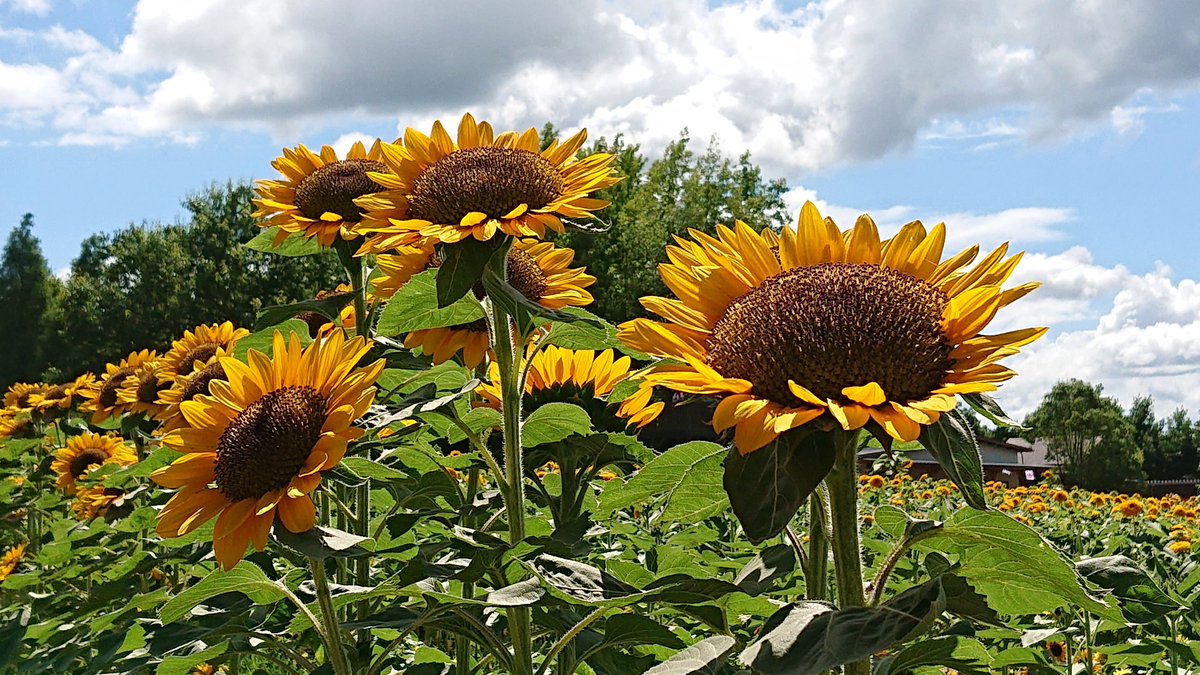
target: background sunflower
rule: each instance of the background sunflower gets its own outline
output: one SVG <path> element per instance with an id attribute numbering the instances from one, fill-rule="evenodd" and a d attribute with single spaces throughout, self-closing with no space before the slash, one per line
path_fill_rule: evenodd
<path id="1" fill-rule="evenodd" d="M 57 451 L 51 465 L 51 471 L 57 475 L 56 486 L 69 496 L 73 496 L 77 489 L 76 481 L 89 473 L 97 467 L 109 464 L 121 466 L 129 466 L 137 462 L 137 454 L 117 435 L 102 435 L 86 432 L 68 439 L 65 446 Z"/>

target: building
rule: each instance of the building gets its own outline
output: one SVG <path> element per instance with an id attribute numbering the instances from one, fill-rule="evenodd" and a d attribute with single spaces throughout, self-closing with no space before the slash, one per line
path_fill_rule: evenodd
<path id="1" fill-rule="evenodd" d="M 1041 480 L 1043 472 L 1055 469 L 1054 465 L 1047 460 L 1045 444 L 1039 442 L 1032 445 L 1021 439 L 1013 439 L 1007 442 L 978 438 L 982 462 L 984 480 L 1001 482 L 1011 487 L 1032 484 Z M 946 473 L 929 451 L 921 449 L 902 452 L 903 459 L 912 462 L 909 472 L 914 478 L 925 474 L 936 479 L 947 478 Z M 859 453 L 860 471 L 870 473 L 871 464 L 883 453 L 882 448 L 869 446 Z"/>

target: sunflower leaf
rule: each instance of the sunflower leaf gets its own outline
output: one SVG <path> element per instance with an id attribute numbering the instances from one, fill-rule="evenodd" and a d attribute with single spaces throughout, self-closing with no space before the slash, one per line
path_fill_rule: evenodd
<path id="1" fill-rule="evenodd" d="M 1096 558 L 1076 562 L 1076 569 L 1087 581 L 1112 592 L 1118 607 L 1127 622 L 1134 624 L 1148 624 L 1181 608 L 1180 604 L 1167 595 L 1137 563 L 1122 554 Z"/>
<path id="2" fill-rule="evenodd" d="M 275 528 L 274 535 L 276 540 L 288 548 L 310 558 L 320 559 L 334 557 L 346 558 L 370 555 L 374 547 L 374 541 L 368 538 L 333 528 L 318 526 L 305 532 L 299 533 L 292 533 L 283 528 Z"/>
<path id="3" fill-rule="evenodd" d="M 941 415 L 937 422 L 921 429 L 920 442 L 935 458 L 949 477 L 959 488 L 969 506 L 981 510 L 989 509 L 983 488 L 982 459 L 978 445 L 969 426 L 958 411 L 951 411 Z"/>
<path id="4" fill-rule="evenodd" d="M 252 333 L 237 342 L 232 355 L 236 358 L 245 362 L 249 350 L 253 349 L 267 355 L 271 355 L 274 334 L 279 331 L 285 338 L 289 338 L 291 334 L 296 334 L 302 346 L 311 343 L 308 326 L 304 321 L 297 319 L 290 319 L 283 322 Z"/>
<path id="5" fill-rule="evenodd" d="M 711 675 L 723 671 L 722 667 L 737 643 L 734 638 L 722 635 L 707 638 L 677 653 L 666 661 L 646 671 L 646 675 Z"/>
<path id="6" fill-rule="evenodd" d="M 903 592 L 879 607 L 851 607 L 839 610 L 824 602 L 805 601 L 789 604 L 770 617 L 761 632 L 761 637 L 740 654 L 739 661 L 760 674 L 810 675 L 862 660 L 922 633 L 944 610 L 944 597 L 939 580 L 934 580 Z"/>
<path id="7" fill-rule="evenodd" d="M 991 657 L 983 644 L 976 640 L 960 636 L 946 635 L 919 641 L 879 660 L 872 671 L 874 675 L 887 675 L 908 673 L 921 666 L 943 666 L 967 675 L 985 675 L 990 672 Z"/>
<path id="8" fill-rule="evenodd" d="M 275 325 L 296 317 L 304 313 L 316 313 L 336 324 L 340 321 L 339 314 L 342 308 L 353 300 L 353 293 L 339 293 L 320 300 L 310 300 L 294 303 L 268 306 L 259 311 L 254 327 L 254 331 L 261 331 Z"/>
<path id="9" fill-rule="evenodd" d="M 440 273 L 440 269 L 430 269 L 416 275 L 396 292 L 381 312 L 377 327 L 379 334 L 387 336 L 399 336 L 417 330 L 466 324 L 484 318 L 482 306 L 472 297 L 465 297 L 446 307 L 441 307 L 438 303 L 436 280 Z"/>
<path id="10" fill-rule="evenodd" d="M 316 237 L 306 238 L 298 233 L 289 234 L 277 247 L 274 242 L 279 230 L 278 226 L 272 226 L 262 231 L 256 236 L 242 245 L 252 250 L 289 257 L 300 257 L 313 255 L 321 253 L 322 249 Z"/>
<path id="11" fill-rule="evenodd" d="M 962 398 L 971 408 L 997 426 L 1020 430 L 1025 428 L 1006 414 L 999 404 L 993 397 L 980 393 L 962 395 Z"/>
<path id="12" fill-rule="evenodd" d="M 494 255 L 504 255 L 507 250 L 507 238 L 496 238 L 486 241 L 478 241 L 470 237 L 452 245 L 444 245 L 441 252 L 443 259 L 436 278 L 436 296 L 438 309 L 445 309 L 464 297 L 483 277 L 485 268 Z"/>
<path id="13" fill-rule="evenodd" d="M 159 613 L 160 619 L 164 625 L 172 623 L 188 616 L 193 609 L 210 598 L 226 593 L 235 592 L 243 594 L 256 604 L 271 604 L 285 597 L 285 593 L 278 583 L 268 578 L 259 567 L 249 562 L 241 561 L 233 568 L 227 572 L 217 570 L 211 573 L 195 585 L 188 588 L 162 606 Z"/>
<path id="14" fill-rule="evenodd" d="M 726 459 L 723 484 L 734 513 L 750 541 L 757 544 L 779 534 L 833 467 L 835 448 L 829 434 L 813 433 L 798 430 L 783 434 L 766 446 L 742 456 L 736 448 L 731 448 Z"/>
<path id="15" fill-rule="evenodd" d="M 606 489 L 600 500 L 599 513 L 607 513 L 663 498 L 667 506 L 658 517 L 661 521 L 688 524 L 698 522 L 723 510 L 727 502 L 720 488 L 720 468 L 725 449 L 716 443 L 694 441 L 676 446 L 654 458 L 624 484 Z"/>
<path id="16" fill-rule="evenodd" d="M 551 402 L 538 407 L 529 414 L 522 426 L 522 435 L 521 439 L 523 447 L 530 448 L 559 441 L 574 435 L 585 436 L 592 432 L 591 420 L 586 411 L 578 406 L 563 402 Z"/>

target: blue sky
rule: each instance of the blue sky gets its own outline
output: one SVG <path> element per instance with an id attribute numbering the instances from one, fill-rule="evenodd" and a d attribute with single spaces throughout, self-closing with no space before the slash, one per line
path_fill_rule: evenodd
<path id="1" fill-rule="evenodd" d="M 9 169 L 0 185 L 0 237 L 30 211 L 53 268 L 66 269 L 85 236 L 145 221 L 172 221 L 182 216 L 180 197 L 213 181 L 272 177 L 269 163 L 284 145 L 331 143 L 344 148 L 356 137 L 393 139 L 406 125 L 425 129 L 436 118 L 455 119 L 468 110 L 504 128 L 521 128 L 551 120 L 566 130 L 586 126 L 593 136 L 624 133 L 653 153 L 686 126 L 700 145 L 712 135 L 732 155 L 748 149 L 770 175 L 788 179 L 793 207 L 808 199 L 845 224 L 865 210 L 892 229 L 911 219 L 946 221 L 953 244 L 1011 242 L 1029 253 L 1018 274 L 1046 285 L 1006 322 L 1050 324 L 1054 332 L 1016 362 L 1023 375 L 1004 390 L 1011 408 L 1028 412 L 1053 381 L 1070 375 L 1098 381 L 1127 404 L 1138 393 L 1153 393 L 1163 413 L 1179 404 L 1200 413 L 1200 190 L 1200 39 L 1187 27 L 1200 25 L 1200 4 L 1138 3 L 935 2 L 877 3 L 848 0 L 811 3 L 667 1 L 651 6 L 624 0 L 469 2 L 454 5 L 364 0 L 348 13 L 342 4 L 315 0 L 166 1 L 0 0 L 0 159 Z"/>

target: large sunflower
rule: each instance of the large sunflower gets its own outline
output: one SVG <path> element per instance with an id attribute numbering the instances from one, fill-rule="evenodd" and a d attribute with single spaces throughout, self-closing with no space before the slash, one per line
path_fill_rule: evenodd
<path id="1" fill-rule="evenodd" d="M 331 146 L 323 146 L 317 155 L 302 144 L 293 149 L 283 149 L 283 155 L 272 162 L 272 166 L 283 176 L 284 180 L 260 180 L 256 182 L 255 217 L 260 218 L 262 227 L 278 226 L 280 231 L 276 244 L 289 234 L 298 233 L 307 239 L 315 237 L 322 247 L 330 247 L 339 236 L 350 237 L 343 229 L 360 222 L 363 210 L 354 203 L 355 198 L 379 191 L 381 187 L 366 175 L 370 171 L 384 176 L 389 170 L 382 160 L 380 144 L 377 140 L 368 151 L 361 142 L 355 142 L 343 160 L 338 159 L 336 151 Z"/>
<path id="2" fill-rule="evenodd" d="M 692 241 L 680 239 L 666 250 L 671 263 L 660 265 L 660 275 L 676 298 L 644 297 L 641 304 L 667 321 L 633 320 L 620 325 L 619 339 L 633 348 L 679 362 L 659 367 L 646 380 L 680 392 L 722 396 L 712 422 L 717 431 L 735 427 L 735 444 L 743 455 L 764 446 L 784 432 L 825 416 L 848 431 L 872 424 L 899 440 L 915 440 L 922 429 L 956 406 L 955 395 L 991 391 L 1015 374 L 997 362 L 1045 333 L 1045 328 L 1031 328 L 989 336 L 979 335 L 999 309 L 1036 288 L 1037 283 L 1001 290 L 1021 256 L 1006 257 L 1007 245 L 998 248 L 970 269 L 979 247 L 972 247 L 942 262 L 945 227 L 940 223 L 929 232 L 918 222 L 908 224 L 892 239 L 881 243 L 874 223 L 866 215 L 844 233 L 806 202 L 796 231 L 786 227 L 781 236 L 755 232 L 743 223 L 718 229 L 716 238 L 693 230 Z"/>
<path id="3" fill-rule="evenodd" d="M 57 451 L 50 469 L 58 476 L 55 484 L 69 496 L 73 496 L 77 489 L 76 481 L 89 473 L 96 467 L 108 464 L 127 466 L 137 463 L 137 456 L 123 441 L 120 437 L 113 435 L 102 435 L 86 432 L 80 435 L 69 438 L 65 446 Z"/>
<path id="4" fill-rule="evenodd" d="M 166 370 L 166 374 L 173 378 L 186 375 L 207 363 L 212 356 L 230 355 L 238 340 L 250 334 L 246 328 L 235 328 L 232 322 L 227 321 L 221 324 L 201 325 L 185 332 L 181 338 L 173 342 L 171 347 L 160 359 Z"/>
<path id="5" fill-rule="evenodd" d="M 350 424 L 364 414 L 375 397 L 374 383 L 385 363 L 381 360 L 353 371 L 355 365 L 370 348 L 361 337 L 347 341 L 341 332 L 334 332 L 302 349 L 297 335 L 287 341 L 276 331 L 272 358 L 253 350 L 248 353 L 248 365 L 228 356 L 219 361 L 228 378 L 209 382 L 210 395 L 200 395 L 180 405 L 189 426 L 166 433 L 162 443 L 185 454 L 169 466 L 153 472 L 152 479 L 166 488 L 181 488 L 161 511 L 156 531 L 163 537 L 182 536 L 219 514 L 214 531 L 214 554 L 224 569 L 231 569 L 242 557 L 249 542 L 262 551 L 277 512 L 288 531 L 302 532 L 314 527 L 315 508 L 310 495 L 321 482 L 321 473 L 338 465 L 349 443 L 364 433 Z"/>
<path id="6" fill-rule="evenodd" d="M 593 211 L 606 207 L 608 202 L 587 196 L 620 181 L 612 167 L 613 155 L 600 152 L 576 161 L 575 156 L 587 138 L 585 129 L 561 143 L 554 142 L 541 151 L 539 134 L 531 128 L 521 134 L 506 132 L 495 136 L 488 122 L 477 123 L 469 113 L 461 119 L 456 139 L 452 139 L 440 122 L 435 122 L 430 137 L 409 127 L 401 144 L 383 144 L 383 161 L 390 173 L 371 173 L 370 177 L 386 189 L 355 201 L 368 212 L 354 231 L 369 237 L 359 253 L 381 253 L 426 237 L 450 244 L 468 237 L 489 241 L 498 231 L 515 236 L 545 237 L 546 228 L 563 233 L 561 218 L 590 218 Z"/>
<path id="7" fill-rule="evenodd" d="M 524 396 L 524 406 L 530 410 L 550 402 L 567 402 L 580 405 L 591 412 L 593 420 L 598 420 L 602 411 L 594 408 L 609 408 L 605 400 L 617 384 L 629 378 L 631 361 L 627 355 L 616 358 L 611 348 L 597 353 L 592 350 L 573 350 L 550 345 L 535 353 L 530 361 Z M 631 425 L 641 428 L 656 418 L 665 406 L 660 402 L 651 403 L 652 388 L 644 385 L 635 393 L 622 401 L 614 415 L 622 421 L 622 426 Z M 482 404 L 497 409 L 502 405 L 498 365 L 494 362 L 490 364 L 489 381 L 480 384 L 476 390 L 483 399 Z"/>
<path id="8" fill-rule="evenodd" d="M 52 410 L 64 410 L 70 408 L 76 395 L 91 385 L 95 380 L 95 376 L 89 372 L 79 376 L 73 380 L 48 389 L 44 392 L 31 395 L 29 401 L 34 410 L 40 413 L 45 413 Z"/>
<path id="9" fill-rule="evenodd" d="M 585 306 L 594 300 L 585 288 L 595 282 L 595 277 L 586 273 L 585 268 L 570 268 L 574 252 L 537 239 L 515 239 L 507 255 L 506 274 L 508 283 L 529 300 L 549 309 L 560 309 L 567 306 Z M 420 347 L 423 353 L 431 356 L 435 364 L 445 362 L 461 351 L 464 364 L 471 368 L 480 365 L 489 348 L 488 327 L 484 318 L 472 322 L 448 327 L 417 330 L 406 335 L 404 345 L 410 348 Z M 376 292 L 389 297 L 412 276 L 411 271 L 415 266 L 415 260 L 407 260 L 398 274 L 403 278 L 403 282 L 385 270 L 385 275 L 376 281 Z M 431 250 L 424 267 L 436 264 L 435 254 Z"/>
<path id="10" fill-rule="evenodd" d="M 139 352 L 132 352 L 117 364 L 106 364 L 106 372 L 79 394 L 86 400 L 80 407 L 81 412 L 92 412 L 91 423 L 97 426 L 111 417 L 120 417 L 128 412 L 130 405 L 120 400 L 118 394 L 126 379 L 133 375 L 138 368 L 144 364 L 153 361 L 157 358 L 157 352 L 149 350 L 143 350 Z"/>

